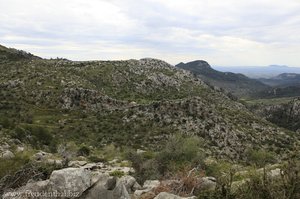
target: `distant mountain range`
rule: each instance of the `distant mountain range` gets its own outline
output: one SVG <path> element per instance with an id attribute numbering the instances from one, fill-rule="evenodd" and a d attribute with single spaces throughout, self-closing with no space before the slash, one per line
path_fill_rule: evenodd
<path id="1" fill-rule="evenodd" d="M 266 85 L 258 80 L 252 79 L 242 74 L 238 74 L 230 72 L 221 72 L 214 69 L 205 61 L 201 60 L 197 60 L 199 61 L 194 61 L 186 63 L 180 63 L 176 65 L 176 67 L 187 70 L 193 73 L 198 76 L 207 83 L 214 86 L 221 88 L 233 94 L 238 97 L 248 96 L 254 93 L 270 89 L 270 86 Z"/>
<path id="2" fill-rule="evenodd" d="M 218 66 L 214 66 L 215 69 L 220 71 L 225 72 L 241 73 L 251 78 L 269 78 L 274 77 L 283 73 L 300 73 L 300 67 L 290 67 L 283 65 L 271 65 L 269 66 L 240 66 L 228 67 Z"/>
<path id="3" fill-rule="evenodd" d="M 265 84 L 270 86 L 272 87 L 271 89 L 267 89 L 263 91 L 259 91 L 255 96 L 257 98 L 268 98 L 289 97 L 293 97 L 300 96 L 300 74 L 292 73 L 283 73 L 279 75 L 271 78 L 259 78 L 258 80 Z"/>

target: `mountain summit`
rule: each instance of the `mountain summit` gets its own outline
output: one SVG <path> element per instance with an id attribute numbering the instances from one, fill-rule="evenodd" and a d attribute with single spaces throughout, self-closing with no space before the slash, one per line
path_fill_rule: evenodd
<path id="1" fill-rule="evenodd" d="M 176 65 L 176 67 L 184 69 L 189 71 L 200 77 L 202 79 L 207 83 L 214 86 L 225 89 L 227 91 L 239 97 L 243 97 L 248 96 L 258 91 L 264 90 L 268 88 L 268 86 L 256 80 L 249 78 L 245 75 L 228 72 L 221 72 L 214 69 L 205 61 L 201 60 L 197 60 L 199 61 L 194 61 L 186 63 L 187 64 L 181 63 Z"/>

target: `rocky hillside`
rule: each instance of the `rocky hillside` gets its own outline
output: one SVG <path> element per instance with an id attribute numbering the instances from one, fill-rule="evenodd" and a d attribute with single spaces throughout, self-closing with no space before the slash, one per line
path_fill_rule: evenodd
<path id="1" fill-rule="evenodd" d="M 251 106 L 251 109 L 257 114 L 263 117 L 277 125 L 294 131 L 298 131 L 300 128 L 300 98 L 296 98 L 286 102 L 285 102 L 274 104 L 258 104 Z"/>
<path id="2" fill-rule="evenodd" d="M 249 112 L 243 105 L 233 101 L 221 92 L 210 88 L 202 80 L 186 71 L 178 69 L 161 60 L 149 59 L 118 61 L 98 61 L 76 62 L 65 60 L 53 60 L 29 59 L 27 60 L 11 61 L 0 65 L 1 73 L 0 81 L 1 93 L 0 97 L 2 132 L 23 142 L 30 143 L 39 148 L 46 148 L 54 150 L 57 145 L 64 141 L 72 141 L 98 147 L 111 143 L 133 147 L 158 148 L 163 141 L 171 134 L 177 132 L 187 135 L 197 135 L 206 140 L 206 148 L 208 153 L 239 159 L 247 148 L 260 147 L 281 152 L 288 150 L 296 140 L 298 135 L 276 127 Z M 41 140 L 40 130 L 47 136 L 47 140 Z"/>
<path id="3" fill-rule="evenodd" d="M 249 96 L 253 93 L 267 89 L 269 87 L 259 81 L 249 78 L 243 74 L 239 74 L 230 72 L 222 72 L 215 70 L 205 61 L 198 60 L 200 61 L 195 61 L 187 63 L 181 63 L 175 66 L 189 71 L 193 73 L 203 80 L 211 85 L 218 87 L 230 92 L 236 96 L 241 97 Z"/>
<path id="4" fill-rule="evenodd" d="M 0 62 L 2 63 L 8 61 L 15 61 L 27 59 L 40 59 L 40 58 L 24 51 L 11 48 L 7 48 L 4 46 L 0 45 Z"/>
<path id="5" fill-rule="evenodd" d="M 150 59 L 115 61 L 89 61 L 81 62 L 62 59 L 41 59 L 27 53 L 2 47 L 0 67 L 0 194 L 11 193 L 7 191 L 13 189 L 23 194 L 25 190 L 42 190 L 53 191 L 72 190 L 85 198 L 94 198 L 100 192 L 113 198 L 124 197 L 129 199 L 128 193 L 140 190 L 133 184 L 128 185 L 128 181 L 136 182 L 129 177 L 125 178 L 126 183 L 119 179 L 125 174 L 123 170 L 111 171 L 105 166 L 106 175 L 101 175 L 103 162 L 118 163 L 118 167 L 134 167 L 133 173 L 139 182 L 154 179 L 165 178 L 174 175 L 174 184 L 160 186 L 158 192 L 148 198 L 169 198 L 175 195 L 168 195 L 165 191 L 187 197 L 193 195 L 200 179 L 215 185 L 215 177 L 223 177 L 223 168 L 231 175 L 232 170 L 224 160 L 236 165 L 254 162 L 260 167 L 264 166 L 260 161 L 275 163 L 287 157 L 299 140 L 299 134 L 279 127 L 255 115 L 243 105 L 235 101 L 218 89 L 210 87 L 200 78 L 185 70 L 180 69 L 160 60 Z M 196 178 L 185 178 L 187 171 L 178 180 L 174 171 L 187 168 L 195 171 Z M 204 169 L 214 176 L 210 177 L 204 175 Z M 223 184 L 219 181 L 222 188 L 219 194 L 223 195 Z M 119 176 L 117 180 L 108 176 Z M 127 157 L 130 161 L 120 161 Z M 239 175 L 235 180 L 242 180 Z M 115 156 L 120 159 L 115 161 Z M 210 165 L 208 170 L 205 165 Z"/>

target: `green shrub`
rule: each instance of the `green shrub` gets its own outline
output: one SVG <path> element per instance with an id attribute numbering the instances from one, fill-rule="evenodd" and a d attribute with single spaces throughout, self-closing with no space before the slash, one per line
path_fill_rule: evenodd
<path id="1" fill-rule="evenodd" d="M 88 157 L 88 161 L 89 160 L 92 162 L 97 162 L 95 163 L 100 162 L 107 162 L 107 161 L 104 157 L 100 157 L 95 155 L 91 155 Z"/>
<path id="2" fill-rule="evenodd" d="M 158 166 L 159 166 L 157 161 L 155 158 L 149 159 L 144 156 L 144 154 L 138 154 L 135 152 L 130 152 L 127 154 L 127 158 L 132 164 L 133 169 L 134 167 L 135 173 L 132 174 L 136 179 L 139 183 L 143 184 L 145 180 L 153 180 L 158 179 L 162 176 L 161 175 L 158 170 Z"/>
<path id="3" fill-rule="evenodd" d="M 18 139 L 21 141 L 25 141 L 26 139 L 26 131 L 22 128 L 18 127 L 16 128 L 15 129 L 15 130 L 12 136 L 13 138 Z"/>
<path id="4" fill-rule="evenodd" d="M 5 159 L 0 158 L 0 179 L 7 175 L 10 175 L 14 173 L 20 169 L 23 166 L 28 163 L 29 163 L 30 159 L 28 155 L 24 154 L 16 154 L 14 158 L 10 159 Z"/>
<path id="5" fill-rule="evenodd" d="M 49 132 L 48 129 L 41 126 L 29 125 L 24 126 L 25 133 L 31 136 L 29 136 L 29 141 L 32 146 L 36 148 L 42 148 L 43 145 L 47 145 L 48 146 L 52 145 L 51 148 L 56 147 L 56 143 L 54 138 L 52 134 L 52 133 Z M 53 143 L 54 141 L 55 143 Z"/>
<path id="6" fill-rule="evenodd" d="M 187 165 L 191 165 L 191 167 L 197 166 L 201 164 L 203 164 L 202 163 L 204 159 L 204 155 L 200 150 L 202 145 L 202 141 L 197 137 L 190 137 L 186 138 L 181 135 L 177 134 L 170 138 L 166 144 L 165 148 L 160 152 L 157 155 L 156 160 L 158 161 L 159 165 L 159 170 L 162 175 L 166 175 L 166 172 L 171 172 L 175 171 L 180 168 Z"/>
<path id="7" fill-rule="evenodd" d="M 116 170 L 114 171 L 109 173 L 110 176 L 112 176 L 120 178 L 126 174 L 122 171 Z"/>
<path id="8" fill-rule="evenodd" d="M 4 129 L 5 128 L 9 129 L 13 127 L 14 127 L 14 122 L 6 117 L 2 118 L 1 116 L 0 121 L 0 125 L 2 125 Z"/>
<path id="9" fill-rule="evenodd" d="M 254 150 L 252 149 L 247 152 L 247 160 L 249 164 L 253 164 L 258 167 L 263 167 L 267 164 L 270 163 L 274 163 L 276 162 L 275 155 L 274 153 L 263 150 L 264 149 Z"/>
<path id="10" fill-rule="evenodd" d="M 80 156 L 89 156 L 90 154 L 90 149 L 86 146 L 81 146 L 78 151 L 77 154 Z"/>
<path id="11" fill-rule="evenodd" d="M 167 142 L 165 147 L 159 152 L 155 153 L 148 152 L 140 154 L 133 152 L 128 153 L 127 158 L 129 160 L 132 162 L 132 166 L 136 171 L 134 175 L 137 178 L 138 182 L 142 183 L 146 180 L 151 179 L 158 179 L 164 177 L 169 174 L 183 169 L 187 167 L 192 168 L 201 165 L 204 159 L 204 156 L 200 149 L 201 149 L 202 143 L 200 139 L 196 137 L 185 137 L 181 135 L 177 134 L 169 138 Z"/>

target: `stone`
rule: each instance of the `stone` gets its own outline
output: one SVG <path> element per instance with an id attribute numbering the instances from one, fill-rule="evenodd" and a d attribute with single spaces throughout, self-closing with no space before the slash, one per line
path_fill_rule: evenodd
<path id="1" fill-rule="evenodd" d="M 79 195 L 82 193 L 91 186 L 91 172 L 87 170 L 80 168 L 68 168 L 64 169 L 58 170 L 53 171 L 50 177 L 50 186 L 52 190 L 52 191 L 56 191 L 60 193 L 64 193 L 66 192 L 73 193 Z"/>
<path id="2" fill-rule="evenodd" d="M 4 159 L 11 159 L 15 157 L 15 156 L 11 151 L 7 150 L 3 152 L 2 157 Z"/>
<path id="3" fill-rule="evenodd" d="M 82 168 L 91 170 L 95 170 L 100 169 L 104 167 L 104 164 L 100 162 L 98 163 L 88 163 L 83 166 L 82 167 Z"/>
<path id="4" fill-rule="evenodd" d="M 138 189 L 141 189 L 141 186 L 137 183 L 136 179 L 131 176 L 124 176 L 120 178 L 117 183 L 119 183 L 123 184 L 126 188 L 126 190 L 129 192 L 127 193 L 132 193 Z"/>
<path id="5" fill-rule="evenodd" d="M 195 199 L 198 198 L 194 196 L 190 197 L 181 197 L 170 193 L 164 192 L 162 192 L 158 194 L 154 199 Z"/>
<path id="6" fill-rule="evenodd" d="M 116 177 L 110 176 L 107 180 L 105 184 L 104 183 L 104 187 L 108 190 L 112 190 L 116 187 L 117 179 Z"/>
<path id="7" fill-rule="evenodd" d="M 82 194 L 80 198 L 83 199 L 93 199 L 98 198 L 113 199 L 112 194 L 113 191 L 112 190 L 108 190 L 109 186 L 107 184 L 108 179 L 109 181 L 110 176 L 107 174 L 99 174 L 99 173 L 97 174 L 98 180 L 93 185 Z"/>
<path id="8" fill-rule="evenodd" d="M 144 182 L 143 189 L 152 189 L 156 188 L 160 185 L 160 181 L 158 180 L 147 180 Z"/>
<path id="9" fill-rule="evenodd" d="M 213 177 L 203 177 L 201 178 L 201 182 L 200 186 L 201 190 L 215 190 L 216 186 L 216 179 Z"/>
<path id="10" fill-rule="evenodd" d="M 137 149 L 136 153 L 138 154 L 142 154 L 146 152 L 146 151 L 139 149 Z"/>
<path id="11" fill-rule="evenodd" d="M 131 199 L 130 195 L 129 195 L 128 191 L 123 183 L 119 183 L 113 191 L 113 198 L 116 199 Z"/>
<path id="12" fill-rule="evenodd" d="M 149 193 L 156 188 L 161 184 L 159 180 L 146 180 L 144 183 L 143 187 L 139 189 L 135 190 L 134 195 L 137 198 L 141 198 L 139 197 L 146 195 L 144 194 Z"/>
<path id="13" fill-rule="evenodd" d="M 5 143 L 1 144 L 0 148 L 3 150 L 7 150 L 11 147 L 10 146 L 8 143 L 4 142 Z"/>
<path id="14" fill-rule="evenodd" d="M 41 151 L 33 155 L 33 159 L 37 161 L 43 161 L 48 158 L 51 154 Z"/>
<path id="15" fill-rule="evenodd" d="M 87 190 L 84 192 L 80 198 L 85 199 L 93 199 L 97 198 L 110 199 L 131 199 L 129 192 L 135 184 L 136 180 L 133 177 L 129 176 L 125 176 L 117 180 L 116 177 L 113 177 L 106 174 L 101 174 L 103 175 L 99 175 L 99 180 Z"/>
<path id="16" fill-rule="evenodd" d="M 268 173 L 268 174 L 271 178 L 275 178 L 280 177 L 282 172 L 280 168 L 275 168 L 277 169 L 270 170 Z"/>
<path id="17" fill-rule="evenodd" d="M 19 146 L 18 146 L 16 150 L 16 152 L 23 152 L 25 149 L 25 147 Z"/>
<path id="18" fill-rule="evenodd" d="M 48 159 L 47 158 L 46 163 L 50 165 L 55 165 L 57 167 L 63 167 L 63 161 L 60 159 Z"/>
<path id="19" fill-rule="evenodd" d="M 68 167 L 80 167 L 85 165 L 88 163 L 85 161 L 71 161 L 68 163 Z"/>
<path id="20" fill-rule="evenodd" d="M 108 162 L 110 164 L 115 164 L 120 161 L 118 160 L 120 159 L 114 159 Z"/>

